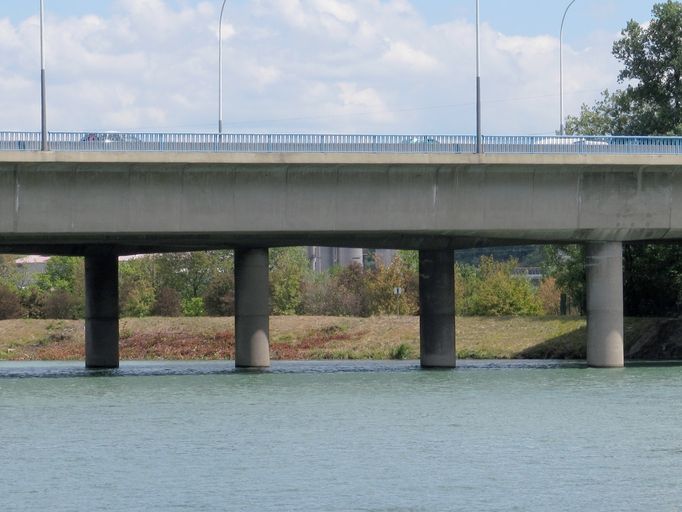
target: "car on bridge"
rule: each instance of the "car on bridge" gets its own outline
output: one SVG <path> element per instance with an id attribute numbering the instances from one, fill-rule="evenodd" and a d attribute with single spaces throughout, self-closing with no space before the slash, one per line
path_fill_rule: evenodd
<path id="1" fill-rule="evenodd" d="M 102 132 L 100 133 L 92 132 L 86 134 L 81 138 L 81 142 L 101 142 L 110 143 L 117 142 L 121 143 L 130 142 L 139 142 L 139 139 L 134 135 L 126 133 L 114 132 Z"/>

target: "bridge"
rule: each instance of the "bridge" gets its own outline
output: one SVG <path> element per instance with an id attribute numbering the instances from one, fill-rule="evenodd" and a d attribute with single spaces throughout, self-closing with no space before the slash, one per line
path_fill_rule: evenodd
<path id="1" fill-rule="evenodd" d="M 419 251 L 421 364 L 426 367 L 455 367 L 453 249 L 527 243 L 585 243 L 587 251 L 588 365 L 598 367 L 623 366 L 622 242 L 682 239 L 682 143 L 676 138 L 552 137 L 484 140 L 484 154 L 473 154 L 472 137 L 418 136 L 335 136 L 132 134 L 51 134 L 50 151 L 39 151 L 39 134 L 3 133 L 0 142 L 0 252 L 79 255 L 85 257 L 86 303 L 86 367 L 115 367 L 119 364 L 117 256 L 133 253 L 235 248 L 236 313 L 235 318 L 237 367 L 269 367 L 268 247 L 298 245 L 414 249 Z"/>

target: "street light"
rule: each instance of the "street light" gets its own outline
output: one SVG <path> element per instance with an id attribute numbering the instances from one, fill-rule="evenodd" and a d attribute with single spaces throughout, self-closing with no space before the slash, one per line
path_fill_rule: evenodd
<path id="1" fill-rule="evenodd" d="M 48 151 L 47 129 L 46 112 L 46 93 L 45 70 L 44 41 L 44 34 L 43 30 L 44 20 L 44 4 L 43 0 L 40 0 L 40 46 L 41 68 L 41 151 Z"/>
<path id="2" fill-rule="evenodd" d="M 571 2 L 567 6 L 565 10 L 561 21 L 560 32 L 560 99 L 560 135 L 564 136 L 564 116 L 563 111 L 564 107 L 563 98 L 563 58 L 562 45 L 563 27 L 567 12 L 575 0 L 571 0 Z"/>
<path id="3" fill-rule="evenodd" d="M 480 17 L 479 0 L 476 0 L 476 153 L 481 153 L 481 102 L 480 79 L 480 32 L 479 34 Z"/>
<path id="4" fill-rule="evenodd" d="M 223 1 L 220 13 L 219 24 L 219 87 L 219 122 L 218 124 L 219 134 L 222 134 L 223 106 L 223 76 L 222 53 L 222 24 L 223 14 L 226 3 L 227 0 L 223 0 Z"/>

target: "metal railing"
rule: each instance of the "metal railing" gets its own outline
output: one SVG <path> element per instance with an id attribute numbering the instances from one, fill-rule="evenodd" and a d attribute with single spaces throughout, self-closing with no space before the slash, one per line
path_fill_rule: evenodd
<path id="1" fill-rule="evenodd" d="M 289 153 L 293 152 L 338 153 L 476 153 L 476 137 L 472 135 L 346 135 L 324 134 L 235 134 L 88 132 L 51 132 L 48 136 L 50 151 L 68 151 L 215 152 Z M 682 154 L 682 137 L 606 136 L 550 136 L 483 136 L 482 141 L 482 152 L 497 154 Z M 41 149 L 41 136 L 39 132 L 13 132 L 0 132 L 0 151 L 37 151 Z"/>

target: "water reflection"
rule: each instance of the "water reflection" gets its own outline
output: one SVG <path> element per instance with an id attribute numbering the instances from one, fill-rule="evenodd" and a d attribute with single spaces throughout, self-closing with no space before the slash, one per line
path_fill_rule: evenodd
<path id="1" fill-rule="evenodd" d="M 187 375 L 255 374 L 260 373 L 276 374 L 299 373 L 344 373 L 433 371 L 420 369 L 419 360 L 397 361 L 385 361 L 364 360 L 360 361 L 274 361 L 269 369 L 261 370 L 249 370 L 234 368 L 234 361 L 123 361 L 118 369 L 87 369 L 81 361 L 58 362 L 36 361 L 24 362 L 0 362 L 0 378 L 38 378 L 115 377 Z M 547 369 L 587 368 L 584 361 L 546 360 L 458 360 L 456 371 L 469 370 Z"/>

